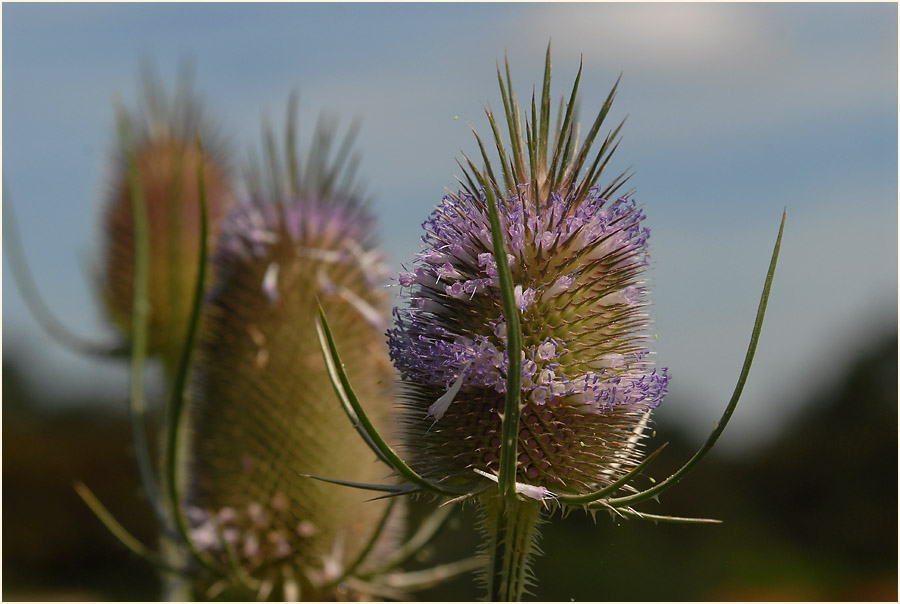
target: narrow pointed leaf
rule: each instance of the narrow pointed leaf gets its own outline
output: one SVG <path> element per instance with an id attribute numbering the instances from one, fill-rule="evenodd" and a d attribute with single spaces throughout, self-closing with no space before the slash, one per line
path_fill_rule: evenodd
<path id="1" fill-rule="evenodd" d="M 128 177 L 132 192 L 131 204 L 134 234 L 134 273 L 132 304 L 130 403 L 129 415 L 136 460 L 143 487 L 160 526 L 168 532 L 171 524 L 163 506 L 163 498 L 157 483 L 146 435 L 146 405 L 144 399 L 144 366 L 147 358 L 150 305 L 149 299 L 150 249 L 147 210 L 142 185 L 125 114 L 120 112 L 120 132 L 128 157 Z"/>
<path id="2" fill-rule="evenodd" d="M 345 372 L 323 309 L 319 306 L 319 321 L 316 323 L 323 354 L 334 389 L 338 396 L 349 404 L 359 421 L 361 428 L 367 434 L 372 446 L 376 448 L 394 470 L 414 484 L 430 491 L 445 495 L 459 495 L 465 491 L 433 482 L 422 477 L 409 467 L 383 439 L 367 416 L 354 392 Z"/>
<path id="3" fill-rule="evenodd" d="M 562 126 L 564 117 L 565 105 L 565 99 L 560 97 L 555 121 L 554 132 L 554 136 L 552 146 L 555 155 L 557 146 L 561 143 L 563 133 Z"/>
<path id="4" fill-rule="evenodd" d="M 391 499 L 384 512 L 378 524 L 369 539 L 355 559 L 349 564 L 341 575 L 332 581 L 325 584 L 324 588 L 329 589 L 343 582 L 347 577 L 354 576 L 357 569 L 366 559 L 373 549 L 376 543 L 382 534 L 389 518 L 396 504 L 396 499 Z"/>
<path id="5" fill-rule="evenodd" d="M 492 189 L 489 185 L 485 190 L 490 218 L 493 245 L 497 268 L 499 285 L 503 301 L 504 314 L 507 319 L 507 355 L 508 359 L 505 408 L 502 424 L 502 435 L 498 481 L 501 492 L 507 499 L 515 499 L 516 493 L 515 486 L 519 427 L 521 388 L 522 339 L 519 312 L 515 302 L 514 288 L 507 258 L 507 253 L 497 207 L 497 203 Z"/>
<path id="6" fill-rule="evenodd" d="M 518 184 L 524 183 L 525 175 L 527 174 L 525 161 L 524 140 L 521 130 L 521 119 L 518 106 L 514 94 L 512 86 L 508 58 L 505 60 L 506 76 L 505 85 L 498 66 L 498 78 L 505 109 L 513 154 L 515 173 L 515 178 Z"/>
<path id="7" fill-rule="evenodd" d="M 420 491 L 420 488 L 410 485 L 391 485 L 387 484 L 383 485 L 348 481 L 306 474 L 299 474 L 301 477 L 314 479 L 324 482 L 357 489 L 402 494 L 408 494 Z"/>
<path id="8" fill-rule="evenodd" d="M 388 457 L 384 455 L 378 445 L 361 422 L 353 407 L 348 396 L 343 387 L 339 378 L 335 379 L 336 371 L 333 367 L 333 361 L 331 357 L 326 354 L 325 359 L 326 364 L 333 387 L 340 403 L 353 427 L 364 441 L 375 454 L 378 459 L 390 467 L 391 463 Z M 324 332 L 320 329 L 317 322 L 317 332 L 322 350 L 324 355 L 328 345 L 327 339 L 324 336 Z M 324 313 L 323 312 L 320 306 L 320 313 Z"/>
<path id="9" fill-rule="evenodd" d="M 583 61 L 581 61 L 579 67 L 566 109 L 565 116 L 562 122 L 559 126 L 559 138 L 556 149 L 553 156 L 548 176 L 553 190 L 558 189 L 560 184 L 557 172 L 559 164 L 564 158 L 568 156 L 571 147 L 574 131 L 572 120 L 577 98 L 577 93 L 583 66 Z"/>
<path id="10" fill-rule="evenodd" d="M 463 173 L 467 183 L 463 183 L 458 177 L 457 180 L 468 193 L 473 196 L 477 196 L 478 194 L 479 188 L 472 179 L 470 173 L 465 168 L 459 160 L 456 160 Z M 468 163 L 472 165 L 470 161 Z M 466 158 L 467 162 L 468 158 Z"/>
<path id="11" fill-rule="evenodd" d="M 300 175 L 297 167 L 300 165 L 297 147 L 297 118 L 297 109 L 299 97 L 296 91 L 292 91 L 289 97 L 287 111 L 287 120 L 285 142 L 285 150 L 288 175 L 288 180 L 290 189 L 289 193 L 294 196 L 300 194 Z"/>
<path id="12" fill-rule="evenodd" d="M 782 218 L 777 238 L 770 262 L 749 344 L 745 358 L 734 392 L 723 414 L 707 440 L 688 462 L 683 465 L 680 469 L 663 481 L 644 491 L 635 494 L 608 500 L 608 504 L 618 507 L 627 506 L 656 497 L 679 481 L 710 451 L 724 430 L 738 403 L 748 376 L 760 335 L 778 258 L 786 217 L 786 210 Z"/>
<path id="13" fill-rule="evenodd" d="M 576 505 L 594 502 L 618 490 L 626 485 L 643 471 L 662 451 L 666 447 L 668 443 L 661 446 L 655 451 L 649 455 L 639 464 L 627 473 L 611 484 L 604 488 L 594 492 L 582 495 L 573 495 L 559 494 L 556 499 L 562 503 Z"/>
<path id="14" fill-rule="evenodd" d="M 624 119 L 614 132 L 610 134 L 601 146 L 594 161 L 588 170 L 575 195 L 586 194 L 593 187 L 608 165 L 618 147 L 620 140 L 616 141 L 614 146 L 606 152 L 611 142 L 615 140 L 624 122 Z"/>
<path id="15" fill-rule="evenodd" d="M 627 182 L 630 180 L 634 173 L 628 173 L 630 167 L 613 179 L 603 190 L 600 195 L 603 199 L 610 199 L 614 195 L 616 195 L 618 190 Z M 630 198 L 636 190 L 633 188 L 621 195 L 621 197 Z"/>
<path id="16" fill-rule="evenodd" d="M 379 583 L 394 589 L 409 590 L 420 590 L 437 585 L 449 578 L 483 568 L 484 560 L 479 557 L 472 557 L 461 560 L 432 567 L 424 570 L 399 573 L 393 573 L 379 579 Z"/>
<path id="17" fill-rule="evenodd" d="M 168 414 L 167 439 L 165 457 L 166 476 L 169 500 L 177 528 L 183 541 L 187 544 L 195 558 L 207 569 L 217 574 L 223 574 L 224 570 L 214 563 L 209 556 L 199 551 L 190 536 L 187 520 L 182 509 L 181 502 L 178 450 L 183 425 L 185 392 L 188 373 L 199 324 L 204 292 L 207 261 L 208 231 L 208 209 L 206 196 L 203 155 L 202 146 L 198 137 L 196 144 L 201 159 L 198 163 L 198 192 L 200 211 L 200 233 L 198 251 L 198 268 L 188 326 L 179 363 L 175 371 Z"/>
<path id="18" fill-rule="evenodd" d="M 502 141 L 502 137 L 498 126 L 492 112 L 488 109 L 486 112 L 494 137 L 503 170 L 504 186 L 505 190 L 514 190 L 517 184 L 511 167 Z"/>
<path id="19" fill-rule="evenodd" d="M 532 93 L 532 119 L 530 125 L 526 117 L 526 130 L 527 144 L 529 156 L 532 194 L 534 200 L 539 200 L 541 196 L 540 184 L 542 175 L 540 165 L 541 161 L 538 154 L 538 132 L 539 124 L 536 115 L 536 108 L 534 92 Z"/>
<path id="20" fill-rule="evenodd" d="M 498 182 L 495 176 L 487 153 L 483 142 L 477 132 L 472 127 L 472 131 L 476 139 L 483 157 L 486 173 L 490 182 L 495 184 Z"/>
<path id="21" fill-rule="evenodd" d="M 551 71 L 551 60 L 550 45 L 548 44 L 546 55 L 545 67 L 541 99 L 540 119 L 539 123 L 535 126 L 538 131 L 538 142 L 539 172 L 542 178 L 547 177 L 547 158 L 550 116 L 550 93 Z"/>
<path id="22" fill-rule="evenodd" d="M 651 514 L 638 511 L 628 508 L 618 510 L 626 516 L 656 522 L 682 524 L 721 524 L 721 520 L 714 519 L 687 517 L 681 517 L 662 515 Z"/>
<path id="23" fill-rule="evenodd" d="M 339 175 L 343 172 L 345 167 L 354 157 L 351 151 L 361 127 L 361 122 L 357 120 L 352 122 L 342 141 L 331 166 L 326 172 L 323 177 L 322 190 L 324 194 L 331 193 Z M 343 189 L 350 189 L 349 182 L 348 185 L 342 185 Z"/>
<path id="24" fill-rule="evenodd" d="M 27 263 L 10 196 L 4 185 L 3 227 L 4 229 L 3 246 L 13 279 L 31 315 L 48 336 L 68 349 L 87 355 L 103 357 L 125 357 L 129 352 L 128 345 L 118 342 L 104 342 L 94 341 L 72 332 L 63 322 L 58 319 L 40 294 Z"/>
<path id="25" fill-rule="evenodd" d="M 420 524 L 416 532 L 405 544 L 394 550 L 384 562 L 376 568 L 360 576 L 363 578 L 370 578 L 377 574 L 381 574 L 405 563 L 427 546 L 439 533 L 456 510 L 456 506 L 443 506 L 433 512 Z"/>
<path id="26" fill-rule="evenodd" d="M 612 105 L 621 77 L 621 73 L 613 87 L 584 140 L 582 144 L 581 150 L 576 157 L 570 164 L 562 179 L 564 183 L 574 182 L 586 159 L 595 138 Z"/>
<path id="27" fill-rule="evenodd" d="M 263 150 L 264 156 L 264 162 L 268 167 L 270 172 L 269 177 L 272 184 L 272 191 L 270 191 L 273 200 L 277 203 L 281 203 L 285 201 L 282 197 L 282 193 L 280 189 L 280 183 L 284 182 L 280 167 L 281 163 L 279 159 L 275 137 L 271 124 L 267 116 L 263 118 L 263 132 L 264 146 Z"/>
<path id="28" fill-rule="evenodd" d="M 116 539 L 132 552 L 152 565 L 168 572 L 182 574 L 184 570 L 166 565 L 159 556 L 142 543 L 124 528 L 83 482 L 76 482 L 72 485 L 78 495 Z"/>

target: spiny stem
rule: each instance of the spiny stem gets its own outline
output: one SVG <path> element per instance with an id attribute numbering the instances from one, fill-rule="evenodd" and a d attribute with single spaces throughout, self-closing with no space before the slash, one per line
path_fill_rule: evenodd
<path id="1" fill-rule="evenodd" d="M 484 524 L 488 539 L 488 555 L 489 559 L 487 583 L 488 589 L 488 596 L 491 601 L 521 601 L 530 578 L 530 565 L 534 554 L 538 552 L 537 543 L 541 506 L 535 501 L 511 500 L 493 495 L 486 495 L 482 500 L 484 515 Z"/>

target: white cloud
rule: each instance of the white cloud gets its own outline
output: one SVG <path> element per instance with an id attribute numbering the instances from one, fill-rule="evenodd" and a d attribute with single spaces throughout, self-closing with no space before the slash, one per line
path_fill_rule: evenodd
<path id="1" fill-rule="evenodd" d="M 552 36 L 554 52 L 559 56 L 584 54 L 585 61 L 601 64 L 612 61 L 628 71 L 640 71 L 657 75 L 692 74 L 709 75 L 711 71 L 730 71 L 739 65 L 759 61 L 759 54 L 746 52 L 753 42 L 763 36 L 763 23 L 753 11 L 742 5 L 643 3 L 593 3 L 589 4 L 545 4 L 526 19 L 523 28 L 532 33 L 524 38 L 539 39 L 543 36 Z"/>
<path id="2" fill-rule="evenodd" d="M 521 28 L 525 33 L 516 43 L 521 47 L 553 37 L 554 65 L 576 64 L 583 53 L 587 77 L 582 84 L 587 95 L 600 72 L 624 70 L 625 83 L 619 97 L 633 115 L 641 115 L 640 124 L 652 130 L 654 139 L 661 143 L 679 141 L 687 135 L 724 138 L 788 128 L 794 123 L 816 119 L 827 122 L 868 111 L 895 111 L 897 82 L 896 28 L 893 37 L 879 29 L 878 19 L 860 7 L 845 7 L 840 15 L 813 6 L 785 7 L 775 4 L 742 4 L 594 3 L 590 4 L 542 4 L 538 10 L 522 15 Z"/>

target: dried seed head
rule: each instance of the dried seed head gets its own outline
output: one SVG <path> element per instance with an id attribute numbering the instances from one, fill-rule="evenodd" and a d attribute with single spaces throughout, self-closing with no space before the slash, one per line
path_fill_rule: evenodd
<path id="1" fill-rule="evenodd" d="M 659 404 L 667 391 L 668 373 L 653 368 L 647 347 L 647 286 L 642 274 L 647 264 L 648 232 L 641 209 L 630 198 L 606 199 L 624 181 L 621 176 L 605 189 L 595 185 L 616 133 L 610 135 L 588 173 L 577 179 L 588 149 L 568 155 L 569 148 L 578 148 L 575 126 L 560 109 L 553 155 L 548 159 L 548 111 L 533 117 L 534 131 L 521 132 L 518 106 L 509 102 L 500 77 L 514 154 L 508 158 L 490 112 L 506 187 L 496 184 L 486 155 L 484 172 L 469 163 L 464 190 L 446 196 L 425 224 L 424 250 L 399 280 L 409 302 L 407 309 L 395 310 L 396 327 L 389 332 L 391 357 L 401 374 L 406 413 L 403 425 L 406 446 L 417 470 L 434 479 L 468 483 L 479 479 L 475 472 L 496 474 L 499 468 L 501 423 L 506 387 L 506 332 L 484 187 L 498 191 L 500 217 L 522 328 L 522 408 L 518 447 L 517 483 L 568 493 L 586 492 L 610 483 L 639 462 L 641 453 L 636 443 L 647 412 Z M 542 106 L 549 107 L 549 61 Z"/>
<path id="2" fill-rule="evenodd" d="M 234 205 L 225 150 L 212 129 L 204 120 L 199 103 L 183 90 L 170 101 L 165 99 L 155 80 L 146 78 L 146 110 L 137 116 L 123 115 L 130 140 L 120 140 L 116 165 L 103 219 L 103 252 L 102 279 L 104 296 L 111 319 L 124 334 L 130 334 L 133 299 L 135 246 L 132 198 L 136 193 L 132 185 L 131 158 L 139 181 L 148 223 L 150 259 L 149 280 L 149 352 L 163 357 L 170 365 L 176 361 L 184 341 L 197 272 L 200 232 L 200 209 L 198 174 L 202 162 L 210 227 L 209 238 L 211 250 L 218 234 L 220 221 Z M 195 146 L 199 136 L 208 151 L 202 156 Z"/>

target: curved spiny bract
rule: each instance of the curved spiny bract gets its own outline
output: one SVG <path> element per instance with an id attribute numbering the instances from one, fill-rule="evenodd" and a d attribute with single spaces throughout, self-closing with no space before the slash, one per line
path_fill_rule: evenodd
<path id="1" fill-rule="evenodd" d="M 104 205 L 101 280 L 103 295 L 111 320 L 126 337 L 130 335 L 133 299 L 135 250 L 132 198 L 136 195 L 143 200 L 148 222 L 150 259 L 149 278 L 149 353 L 162 358 L 167 368 L 172 369 L 178 362 L 187 329 L 197 271 L 198 248 L 200 237 L 200 208 L 198 173 L 202 165 L 204 175 L 209 229 L 209 250 L 213 249 L 221 220 L 234 206 L 229 162 L 225 146 L 205 118 L 200 104 L 185 87 L 168 100 L 154 78 L 148 77 L 145 81 L 144 107 L 140 113 L 120 115 L 125 132 L 120 133 L 112 177 Z M 140 184 L 140 192 L 133 188 L 131 161 Z M 206 149 L 202 156 L 195 145 L 199 137 Z"/>
<path id="2" fill-rule="evenodd" d="M 272 203 L 258 199 L 234 211 L 225 221 L 201 324 L 190 392 L 186 503 L 196 545 L 225 565 L 231 556 L 262 596 L 316 600 L 347 597 L 344 586 L 330 585 L 345 573 L 373 535 L 386 509 L 387 501 L 369 501 L 373 494 L 311 480 L 302 474 L 371 483 L 384 482 L 385 472 L 348 422 L 334 395 L 318 343 L 314 320 L 319 303 L 329 311 L 334 336 L 345 352 L 344 362 L 379 429 L 388 428 L 393 375 L 383 334 L 386 298 L 381 282 L 385 276 L 379 253 L 372 244 L 372 220 L 357 201 L 338 192 L 325 198 L 311 192 Z M 223 583 L 198 583 L 197 597 L 214 596 Z M 246 592 L 224 591 L 224 595 L 247 596 Z M 376 549 L 392 542 L 389 534 Z"/>

